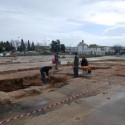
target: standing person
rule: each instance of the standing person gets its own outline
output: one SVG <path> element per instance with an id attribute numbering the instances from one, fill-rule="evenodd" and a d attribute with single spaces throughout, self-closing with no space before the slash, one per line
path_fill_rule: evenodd
<path id="1" fill-rule="evenodd" d="M 58 70 L 59 58 L 59 56 L 57 52 L 55 55 L 55 70 Z"/>
<path id="2" fill-rule="evenodd" d="M 60 67 L 61 63 L 61 59 L 59 55 L 58 57 L 58 64 Z"/>
<path id="3" fill-rule="evenodd" d="M 41 68 L 40 71 L 41 75 L 41 79 L 45 85 L 47 83 L 46 80 L 46 76 L 48 76 L 48 77 L 51 81 L 49 74 L 49 70 L 53 69 L 52 68 L 52 66 L 45 66 Z"/>
<path id="4" fill-rule="evenodd" d="M 78 73 L 79 63 L 79 58 L 77 54 L 78 53 L 75 53 L 74 62 L 74 68 L 73 66 L 74 73 L 74 77 L 78 77 Z"/>

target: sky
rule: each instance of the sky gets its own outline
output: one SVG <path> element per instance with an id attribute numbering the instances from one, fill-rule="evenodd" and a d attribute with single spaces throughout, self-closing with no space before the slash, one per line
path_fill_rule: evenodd
<path id="1" fill-rule="evenodd" d="M 83 40 L 87 45 L 94 44 L 108 46 L 120 45 L 125 46 L 125 0 L 0 0 L 0 41 L 17 40 L 24 39 L 24 41 L 30 40 L 31 41 L 44 43 L 49 44 L 53 40 L 60 39 L 61 43 L 67 46 L 75 46 Z"/>

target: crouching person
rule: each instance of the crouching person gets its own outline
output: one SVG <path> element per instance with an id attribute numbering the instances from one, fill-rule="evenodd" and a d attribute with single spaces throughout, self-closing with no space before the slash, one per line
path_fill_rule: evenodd
<path id="1" fill-rule="evenodd" d="M 40 71 L 41 75 L 41 79 L 45 85 L 47 83 L 46 79 L 46 75 L 51 81 L 49 74 L 49 70 L 53 69 L 52 68 L 52 66 L 45 66 L 41 68 Z"/>
<path id="2" fill-rule="evenodd" d="M 81 67 L 86 67 L 85 73 L 87 74 L 91 74 L 91 67 L 89 67 L 88 60 L 84 57 L 83 56 L 81 63 Z M 84 75 L 84 70 L 83 73 Z"/>

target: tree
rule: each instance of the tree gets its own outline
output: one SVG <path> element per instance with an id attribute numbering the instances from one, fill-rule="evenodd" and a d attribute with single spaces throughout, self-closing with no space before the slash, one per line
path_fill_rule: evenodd
<path id="1" fill-rule="evenodd" d="M 10 44 L 11 52 L 15 52 L 16 50 L 15 46 L 11 43 Z"/>
<path id="2" fill-rule="evenodd" d="M 35 46 L 33 41 L 31 45 L 31 50 L 34 51 L 35 51 Z"/>
<path id="3" fill-rule="evenodd" d="M 31 49 L 29 39 L 28 41 L 27 50 L 30 51 Z"/>
<path id="4" fill-rule="evenodd" d="M 11 51 L 11 45 L 7 40 L 4 44 L 5 50 L 6 51 Z"/>
<path id="5" fill-rule="evenodd" d="M 51 52 L 56 52 L 56 48 L 55 50 L 56 46 L 55 48 L 56 44 L 55 42 L 54 39 L 50 45 L 51 45 Z"/>
<path id="6" fill-rule="evenodd" d="M 60 51 L 64 53 L 65 53 L 65 45 L 63 44 L 62 43 L 60 48 L 62 49 Z"/>
<path id="7" fill-rule="evenodd" d="M 51 45 L 51 52 L 55 53 L 58 52 L 65 52 L 65 45 L 64 44 L 60 44 L 60 40 L 56 40 L 55 42 L 54 39 L 50 45 Z"/>
<path id="8" fill-rule="evenodd" d="M 21 40 L 20 51 L 23 52 L 24 52 L 25 55 L 25 48 L 26 50 L 25 44 L 22 38 Z"/>
<path id="9" fill-rule="evenodd" d="M 115 54 L 119 54 L 121 50 L 122 52 L 123 48 L 121 45 L 116 45 L 111 48 L 115 51 Z"/>
<path id="10" fill-rule="evenodd" d="M 56 47 L 57 45 L 57 52 L 60 52 L 61 50 L 60 40 L 56 40 L 56 45 L 57 43 Z"/>
<path id="11" fill-rule="evenodd" d="M 16 41 L 17 40 L 11 40 L 10 43 L 11 47 L 13 50 L 11 51 L 13 51 L 17 50 Z"/>
<path id="12" fill-rule="evenodd" d="M 0 52 L 4 51 L 3 50 L 3 41 L 1 41 L 0 44 Z"/>
<path id="13" fill-rule="evenodd" d="M 55 42 L 54 39 L 50 45 L 51 45 L 51 52 L 57 53 L 55 52 L 60 52 L 61 47 L 60 46 L 60 40 L 56 40 Z"/>
<path id="14" fill-rule="evenodd" d="M 0 44 L 0 52 L 5 52 L 6 51 L 11 52 L 9 51 L 14 51 L 15 49 L 14 45 L 10 42 L 8 41 L 5 42 L 1 41 Z"/>

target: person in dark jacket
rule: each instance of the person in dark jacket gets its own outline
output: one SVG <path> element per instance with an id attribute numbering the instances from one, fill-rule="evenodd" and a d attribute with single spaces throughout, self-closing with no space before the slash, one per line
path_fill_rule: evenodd
<path id="1" fill-rule="evenodd" d="M 84 66 L 88 66 L 89 65 L 87 59 L 84 57 L 83 56 L 81 63 L 81 67 Z M 91 70 L 87 70 L 89 71 L 86 73 L 91 74 Z"/>
<path id="2" fill-rule="evenodd" d="M 74 62 L 74 68 L 73 66 L 74 73 L 74 77 L 78 77 L 78 73 L 79 63 L 79 58 L 77 54 L 78 53 L 75 53 Z"/>
<path id="3" fill-rule="evenodd" d="M 41 80 L 44 81 L 42 82 L 46 84 L 46 76 L 48 76 L 48 77 L 51 81 L 49 74 L 49 70 L 53 69 L 52 68 L 52 66 L 45 66 L 40 69 L 41 76 Z"/>
<path id="4" fill-rule="evenodd" d="M 81 66 L 88 66 L 88 62 L 86 58 L 84 57 L 83 57 L 81 62 Z"/>

